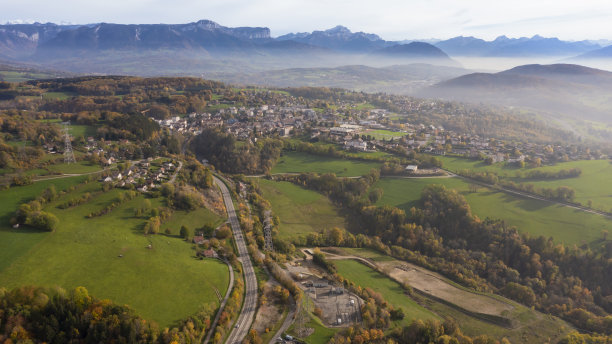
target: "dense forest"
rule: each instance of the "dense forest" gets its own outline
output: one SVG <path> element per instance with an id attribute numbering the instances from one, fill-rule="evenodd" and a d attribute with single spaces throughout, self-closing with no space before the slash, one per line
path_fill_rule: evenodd
<path id="1" fill-rule="evenodd" d="M 283 146 L 283 142 L 276 139 L 262 139 L 253 144 L 248 142 L 239 144 L 233 136 L 222 132 L 216 129 L 205 129 L 201 134 L 195 137 L 191 143 L 191 148 L 196 154 L 200 158 L 206 159 L 217 168 L 224 172 L 252 174 L 255 173 L 268 173 L 280 156 L 281 150 Z"/>

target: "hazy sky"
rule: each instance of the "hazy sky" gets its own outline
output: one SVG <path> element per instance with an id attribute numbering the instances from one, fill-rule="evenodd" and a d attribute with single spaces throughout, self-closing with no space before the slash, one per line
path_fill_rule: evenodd
<path id="1" fill-rule="evenodd" d="M 0 0 L 0 22 L 14 21 L 67 22 L 80 24 L 97 22 L 122 23 L 185 23 L 207 18 L 226 26 L 265 26 L 270 27 L 273 37 L 287 33 L 326 29 L 341 24 L 355 31 L 375 33 L 388 40 L 395 40 L 419 38 L 448 38 L 460 35 L 471 35 L 487 39 L 491 39 L 504 34 L 510 37 L 531 36 L 538 34 L 548 37 L 554 36 L 570 40 L 595 39 L 612 39 L 612 0 L 521 0 L 506 1 L 486 0 L 150 0 Z"/>

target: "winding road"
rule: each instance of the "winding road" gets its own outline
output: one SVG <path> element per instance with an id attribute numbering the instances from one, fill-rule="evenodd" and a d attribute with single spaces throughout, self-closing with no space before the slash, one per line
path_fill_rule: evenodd
<path id="1" fill-rule="evenodd" d="M 228 337 L 226 343 L 233 344 L 241 343 L 248 333 L 254 318 L 257 306 L 257 282 L 251 259 L 248 253 L 246 242 L 244 237 L 235 211 L 230 192 L 222 180 L 215 176 L 214 179 L 215 183 L 220 189 L 222 193 L 228 216 L 238 251 L 238 257 L 242 264 L 245 283 L 245 296 L 243 306 L 234 327 Z"/>

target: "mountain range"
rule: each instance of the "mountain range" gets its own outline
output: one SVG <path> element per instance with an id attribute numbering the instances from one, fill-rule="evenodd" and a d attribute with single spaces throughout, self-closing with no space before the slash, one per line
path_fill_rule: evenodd
<path id="1" fill-rule="evenodd" d="M 487 41 L 473 37 L 465 37 L 461 36 L 438 42 L 433 44 L 452 56 L 505 57 L 525 57 L 542 56 L 565 57 L 574 56 L 602 48 L 599 44 L 589 41 L 581 41 L 575 42 L 558 40 L 558 38 L 546 38 L 536 35 L 530 38 L 525 37 L 519 38 L 509 38 L 505 36 L 501 36 L 492 41 Z"/>
<path id="2" fill-rule="evenodd" d="M 47 23 L 0 25 L 0 58 L 46 64 L 59 67 L 68 67 L 62 62 L 68 57 L 72 59 L 76 57 L 89 60 L 96 72 L 104 72 L 104 68 L 96 68 L 104 65 L 109 52 L 117 52 L 128 60 L 135 58 L 142 59 L 143 55 L 156 57 L 168 52 L 175 52 L 178 56 L 188 55 L 190 59 L 202 60 L 207 59 L 220 61 L 230 59 L 247 60 L 251 65 L 280 64 L 283 68 L 301 64 L 305 61 L 328 63 L 333 60 L 350 58 L 353 63 L 375 58 L 382 61 L 388 59 L 385 63 L 410 63 L 427 61 L 435 64 L 459 65 L 438 48 L 428 43 L 406 44 L 385 41 L 376 35 L 359 32 L 355 33 L 341 26 L 308 34 L 295 34 L 274 38 L 270 36 L 270 29 L 263 27 L 247 27 L 229 28 L 208 20 L 184 24 L 151 24 L 133 25 L 101 23 L 84 25 L 59 25 Z M 299 57 L 293 65 L 286 56 Z M 164 58 L 164 63 L 172 62 Z"/>
<path id="3" fill-rule="evenodd" d="M 579 56 L 584 59 L 595 57 L 604 58 L 612 55 L 612 48 L 606 48 L 593 41 L 571 42 L 537 36 L 529 38 L 509 38 L 502 36 L 490 42 L 472 37 L 459 37 L 437 42 L 386 41 L 376 34 L 361 32 L 352 32 L 342 25 L 326 30 L 287 34 L 276 38 L 271 36 L 269 27 L 226 27 L 207 19 L 185 24 L 120 24 L 98 23 L 83 25 L 61 25 L 46 23 L 0 25 L 0 59 L 38 64 L 48 67 L 73 72 L 135 74 L 194 74 L 216 72 L 248 71 L 255 72 L 278 69 L 303 67 L 307 68 L 336 67 L 342 65 L 366 65 L 374 67 L 382 67 L 391 65 L 421 63 L 460 67 L 452 56 L 505 57 L 550 56 L 559 57 Z"/>

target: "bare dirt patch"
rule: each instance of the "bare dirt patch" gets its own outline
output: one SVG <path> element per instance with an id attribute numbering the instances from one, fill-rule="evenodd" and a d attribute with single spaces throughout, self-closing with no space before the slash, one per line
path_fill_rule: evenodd
<path id="1" fill-rule="evenodd" d="M 392 278 L 402 283 L 406 283 L 415 289 L 458 306 L 472 312 L 499 316 L 503 316 L 515 308 L 511 305 L 491 297 L 467 291 L 454 286 L 445 281 L 442 276 L 409 263 L 408 262 L 384 262 L 376 263 Z"/>
<path id="2" fill-rule="evenodd" d="M 226 211 L 220 191 L 216 188 L 210 188 L 203 191 L 204 199 L 204 206 L 210 210 L 217 215 L 224 217 L 226 216 Z"/>

